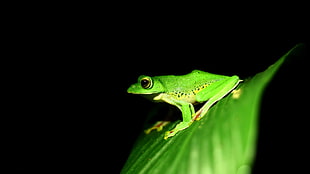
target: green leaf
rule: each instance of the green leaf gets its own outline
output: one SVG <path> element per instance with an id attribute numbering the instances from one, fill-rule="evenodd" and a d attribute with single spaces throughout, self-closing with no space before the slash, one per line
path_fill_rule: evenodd
<path id="1" fill-rule="evenodd" d="M 297 45 L 275 63 L 263 72 L 257 74 L 253 77 L 245 80 L 239 85 L 237 89 L 214 105 L 200 121 L 196 121 L 188 128 L 180 132 L 167 140 L 163 138 L 165 132 L 174 128 L 178 121 L 172 123 L 167 126 L 160 132 L 154 131 L 147 135 L 143 134 L 139 137 L 121 173 L 131 173 L 135 174 L 142 173 L 162 173 L 193 174 L 197 173 L 214 174 L 243 174 L 250 173 L 253 160 L 255 155 L 257 134 L 257 124 L 261 98 L 265 87 L 285 60 L 301 45 Z"/>

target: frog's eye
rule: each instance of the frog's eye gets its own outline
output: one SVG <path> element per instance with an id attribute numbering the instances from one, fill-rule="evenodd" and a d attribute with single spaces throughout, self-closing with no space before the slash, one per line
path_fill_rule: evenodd
<path id="1" fill-rule="evenodd" d="M 141 86 L 145 89 L 148 89 L 152 87 L 153 85 L 152 79 L 148 77 L 143 77 L 145 78 L 142 78 L 140 82 Z"/>

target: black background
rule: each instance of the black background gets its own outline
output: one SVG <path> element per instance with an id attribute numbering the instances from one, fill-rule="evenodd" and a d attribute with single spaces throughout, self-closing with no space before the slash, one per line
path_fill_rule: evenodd
<path id="1" fill-rule="evenodd" d="M 303 10 L 287 13 L 289 9 L 280 9 L 280 13 L 272 13 L 276 9 L 257 10 L 250 8 L 243 11 L 211 11 L 211 7 L 204 9 L 171 7 L 167 8 L 139 8 L 132 4 L 119 4 L 112 7 L 96 8 L 92 7 L 76 8 L 69 6 L 59 10 L 44 9 L 11 16 L 15 20 L 9 20 L 8 31 L 10 39 L 7 44 L 9 52 L 6 75 L 9 81 L 8 97 L 5 108 L 11 111 L 5 114 L 7 128 L 5 134 L 8 138 L 7 161 L 10 170 L 33 171 L 47 171 L 64 169 L 70 171 L 90 170 L 119 172 L 126 161 L 135 140 L 143 128 L 144 116 L 154 104 L 140 97 L 127 94 L 126 89 L 142 74 L 154 76 L 169 74 L 184 74 L 196 69 L 224 75 L 239 75 L 242 80 L 266 69 L 298 43 L 307 43 L 306 22 L 303 18 Z M 281 69 L 265 92 L 262 103 L 257 157 L 254 166 L 254 173 L 260 173 L 267 170 L 272 172 L 301 170 L 308 168 L 302 158 L 307 158 L 306 135 L 308 131 L 306 119 L 305 105 L 302 101 L 307 92 L 306 86 L 308 65 L 304 56 Z"/>

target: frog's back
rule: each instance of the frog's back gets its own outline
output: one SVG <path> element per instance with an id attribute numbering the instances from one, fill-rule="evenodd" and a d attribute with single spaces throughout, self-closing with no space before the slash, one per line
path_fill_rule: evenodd
<path id="1" fill-rule="evenodd" d="M 165 92 L 173 92 L 178 91 L 186 93 L 186 92 L 193 91 L 193 90 L 203 86 L 207 86 L 209 84 L 222 79 L 227 78 L 227 76 L 213 74 L 199 70 L 193 70 L 192 72 L 185 75 L 176 75 L 158 76 L 159 82 L 160 80 L 163 86 L 164 86 L 166 90 Z"/>

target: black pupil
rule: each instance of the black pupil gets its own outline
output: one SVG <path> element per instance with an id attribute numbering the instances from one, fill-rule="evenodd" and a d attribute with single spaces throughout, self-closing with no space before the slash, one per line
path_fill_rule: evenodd
<path id="1" fill-rule="evenodd" d="M 142 79 L 141 82 L 141 86 L 144 88 L 149 88 L 151 83 L 149 79 Z"/>

